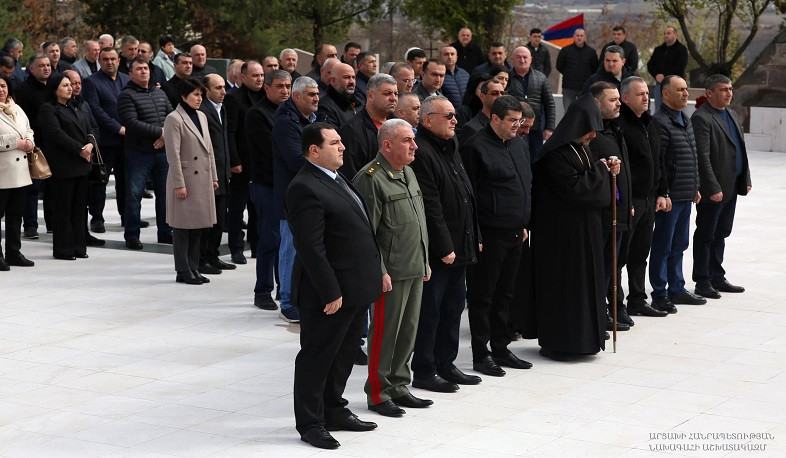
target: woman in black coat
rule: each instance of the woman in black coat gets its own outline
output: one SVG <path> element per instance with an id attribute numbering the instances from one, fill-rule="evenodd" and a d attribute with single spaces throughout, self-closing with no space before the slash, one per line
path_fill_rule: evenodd
<path id="1" fill-rule="evenodd" d="M 48 81 L 45 90 L 47 101 L 40 109 L 38 116 L 39 126 L 47 131 L 43 138 L 43 148 L 52 171 L 51 183 L 54 199 L 53 255 L 56 259 L 71 260 L 88 257 L 86 250 L 86 204 L 88 189 L 88 178 L 91 168 L 90 163 L 95 145 L 90 125 L 83 112 L 71 104 L 72 90 L 70 80 L 62 74 L 54 74 Z"/>

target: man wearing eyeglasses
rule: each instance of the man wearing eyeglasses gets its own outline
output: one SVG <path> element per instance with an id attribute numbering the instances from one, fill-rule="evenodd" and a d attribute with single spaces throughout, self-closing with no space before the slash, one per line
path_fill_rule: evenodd
<path id="1" fill-rule="evenodd" d="M 415 76 L 415 72 L 411 65 L 403 62 L 400 62 L 395 64 L 390 68 L 389 73 L 396 81 L 399 94 L 407 92 L 412 92 L 412 90 L 416 81 Z"/>
<path id="2" fill-rule="evenodd" d="M 413 90 L 422 101 L 428 97 L 436 95 L 442 96 L 441 88 L 445 80 L 446 70 L 445 63 L 438 59 L 428 59 L 423 65 L 421 83 Z"/>
<path id="3" fill-rule="evenodd" d="M 472 187 L 458 153 L 455 129 L 457 122 L 453 105 L 445 96 L 430 96 L 422 102 L 420 124 L 415 140 L 419 150 L 411 164 L 423 193 L 429 241 L 429 264 L 432 270 L 432 279 L 424 284 L 419 323 L 412 363 L 413 387 L 440 392 L 456 392 L 459 388 L 458 384 L 477 384 L 481 382 L 480 377 L 464 374 L 454 364 L 458 351 L 460 321 L 466 298 L 465 275 L 467 266 L 477 263 L 480 250 L 480 233 L 475 216 L 476 208 Z"/>
<path id="4" fill-rule="evenodd" d="M 479 97 L 483 105 L 482 110 L 462 127 L 458 135 L 459 143 L 461 148 L 468 140 L 479 132 L 489 124 L 491 113 L 491 108 L 495 101 L 501 96 L 505 94 L 504 86 L 500 83 L 493 80 L 489 80 L 482 83 L 480 87 L 480 93 Z"/>

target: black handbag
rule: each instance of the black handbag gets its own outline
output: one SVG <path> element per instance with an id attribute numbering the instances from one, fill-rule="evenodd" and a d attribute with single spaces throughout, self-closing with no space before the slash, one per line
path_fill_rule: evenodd
<path id="1" fill-rule="evenodd" d="M 110 173 L 109 169 L 104 162 L 98 147 L 97 142 L 94 136 L 90 133 L 89 137 L 93 138 L 94 144 L 96 162 L 91 161 L 91 170 L 89 174 L 89 180 L 90 184 L 101 185 L 106 185 L 109 180 Z"/>

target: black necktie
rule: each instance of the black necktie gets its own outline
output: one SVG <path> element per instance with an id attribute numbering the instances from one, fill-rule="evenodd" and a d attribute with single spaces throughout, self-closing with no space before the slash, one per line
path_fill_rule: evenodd
<path id="1" fill-rule="evenodd" d="M 368 218 L 363 205 L 360 199 L 354 191 L 350 188 L 348 184 L 341 176 L 337 174 L 335 179 L 338 184 L 352 197 L 358 206 L 361 210 L 362 214 L 368 219 Z"/>

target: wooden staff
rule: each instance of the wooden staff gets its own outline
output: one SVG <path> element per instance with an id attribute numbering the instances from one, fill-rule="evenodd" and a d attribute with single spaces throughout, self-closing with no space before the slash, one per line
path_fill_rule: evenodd
<path id="1" fill-rule="evenodd" d="M 613 324 L 613 352 L 616 353 L 617 347 L 617 290 L 618 286 L 617 267 L 617 249 L 616 245 L 617 231 L 617 176 L 612 171 L 611 192 L 612 220 L 612 232 L 611 236 L 612 250 L 612 295 L 611 300 Z M 610 156 L 609 159 L 612 163 L 619 159 L 615 156 Z"/>

